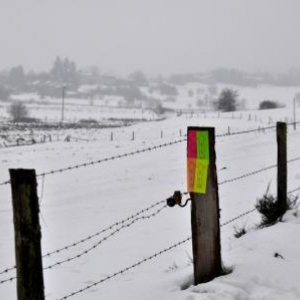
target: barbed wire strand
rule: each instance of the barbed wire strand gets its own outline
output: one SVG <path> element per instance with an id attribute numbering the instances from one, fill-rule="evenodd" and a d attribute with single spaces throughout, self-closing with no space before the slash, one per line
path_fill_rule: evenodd
<path id="1" fill-rule="evenodd" d="M 150 210 L 159 205 L 166 202 L 166 200 L 162 200 L 155 203 L 141 210 L 140 210 L 126 218 L 118 221 L 103 229 L 76 242 L 69 244 L 68 245 L 53 251 L 47 253 L 42 256 L 43 258 L 45 257 L 49 257 L 55 254 L 57 254 L 75 247 L 80 244 L 84 243 L 98 236 L 103 233 L 113 229 L 115 227 L 124 224 L 132 219 L 136 218 L 137 217 L 143 213 L 150 211 Z M 7 273 L 17 268 L 14 266 L 9 268 L 8 268 L 0 272 L 0 275 Z"/>
<path id="2" fill-rule="evenodd" d="M 185 239 L 156 253 L 133 264 L 132 265 L 112 274 L 113 275 L 109 275 L 102 279 L 93 283 L 94 284 L 90 284 L 83 288 L 61 298 L 55 300 L 64 300 L 83 292 L 104 282 L 128 271 L 134 268 L 163 254 L 185 243 L 190 240 L 191 240 L 191 237 L 189 237 Z"/>
<path id="3" fill-rule="evenodd" d="M 6 274 L 7 273 L 17 268 L 15 267 L 17 266 L 12 266 L 14 267 L 7 268 L 4 270 L 0 272 L 0 275 Z"/>
<path id="4" fill-rule="evenodd" d="M 255 207 L 254 209 L 252 209 L 241 214 L 236 217 L 231 219 L 220 225 L 221 227 L 231 223 L 240 218 L 253 212 L 257 210 Z M 300 187 L 296 188 L 292 190 L 287 192 L 287 194 L 290 194 L 300 190 Z"/>
<path id="5" fill-rule="evenodd" d="M 253 129 L 238 131 L 234 132 L 230 132 L 222 134 L 217 134 L 216 137 L 225 137 L 237 135 L 241 135 L 251 133 L 257 132 L 270 130 L 272 129 L 276 129 L 276 126 L 272 125 L 274 126 L 262 127 L 261 127 Z"/>
<path id="6" fill-rule="evenodd" d="M 95 249 L 101 244 L 105 241 L 106 241 L 111 237 L 122 230 L 122 229 L 130 227 L 132 225 L 139 220 L 146 219 L 150 219 L 150 218 L 155 216 L 160 213 L 163 209 L 167 207 L 167 205 L 165 205 L 159 209 L 155 212 L 154 213 L 147 216 L 142 216 L 137 218 L 133 220 L 129 223 L 128 224 L 124 224 L 122 227 L 118 228 L 109 235 L 103 238 L 91 247 L 74 256 L 64 260 L 60 261 L 57 262 L 44 268 L 43 269 L 43 270 L 47 270 L 71 261 L 78 259 L 87 254 L 91 251 Z M 12 281 L 16 279 L 16 277 L 11 277 L 11 278 L 0 281 L 0 285 L 7 282 Z M 17 269 L 14 267 L 10 269 L 6 269 L 5 271 Z"/>
<path id="7" fill-rule="evenodd" d="M 277 167 L 277 164 L 276 164 L 274 165 L 273 165 L 266 167 L 253 171 L 250 172 L 239 176 L 234 178 L 229 179 L 219 182 L 218 185 L 221 185 L 229 183 L 243 179 L 248 177 L 251 176 L 261 173 L 265 171 L 267 171 L 276 167 Z"/>
<path id="8" fill-rule="evenodd" d="M 2 186 L 7 185 L 11 183 L 10 180 L 6 180 L 8 181 L 5 181 L 1 183 L 0 182 L 0 186 Z"/>
<path id="9" fill-rule="evenodd" d="M 166 205 L 165 205 L 159 209 L 155 212 L 151 214 L 146 216 L 142 216 L 132 220 L 131 222 L 120 227 L 116 229 L 108 235 L 101 239 L 96 243 L 90 247 L 84 250 L 78 254 L 74 256 L 68 258 L 57 262 L 44 268 L 44 270 L 47 270 L 71 261 L 81 258 L 81 257 L 86 255 L 90 252 L 95 249 L 99 246 L 104 242 L 118 233 L 123 229 L 127 228 L 131 226 L 138 221 L 141 220 L 149 219 L 157 215 L 164 209 L 168 206 Z"/>
<path id="10" fill-rule="evenodd" d="M 251 176 L 264 172 L 277 167 L 278 165 L 276 164 L 274 165 L 273 165 L 266 167 L 253 171 L 250 172 L 234 178 L 226 180 L 223 181 L 218 183 L 218 185 L 222 185 L 228 183 L 229 183 L 243 179 L 248 177 Z M 300 157 L 296 157 L 296 158 L 291 159 L 287 161 L 287 163 L 291 163 L 300 160 Z"/>
<path id="11" fill-rule="evenodd" d="M 7 282 L 11 282 L 15 280 L 17 278 L 15 277 L 10 277 L 10 278 L 3 280 L 0 281 L 0 285 L 1 285 Z"/>
<path id="12" fill-rule="evenodd" d="M 300 190 L 300 187 L 299 187 L 297 188 L 296 188 L 288 192 L 288 194 L 290 194 Z"/>
<path id="13" fill-rule="evenodd" d="M 44 172 L 36 175 L 36 177 L 38 177 L 60 173 L 67 171 L 71 171 L 72 170 L 90 166 L 106 162 L 116 160 L 122 158 L 133 156 L 142 153 L 149 152 L 166 147 L 180 143 L 184 141 L 186 141 L 186 139 L 180 139 L 174 141 L 168 142 L 154 146 L 122 154 L 116 155 L 110 157 L 97 160 L 72 166 L 67 167 L 49 171 L 48 172 Z M 0 183 L 0 187 L 2 185 L 10 184 L 10 180 L 7 180 L 7 181 Z"/>
<path id="14" fill-rule="evenodd" d="M 148 207 L 141 210 L 133 214 L 125 219 L 118 221 L 107 227 L 89 236 L 78 241 L 56 250 L 47 253 L 42 257 L 49 257 L 54 254 L 57 254 L 74 247 L 85 242 L 90 240 L 100 235 L 101 234 L 110 230 L 117 226 L 122 225 L 131 220 L 137 217 L 143 213 L 147 212 L 157 206 L 163 203 L 167 200 L 163 200 L 158 202 L 157 202 Z"/>
<path id="15" fill-rule="evenodd" d="M 257 210 L 256 209 L 255 207 L 254 209 L 252 209 L 241 214 L 221 224 L 220 227 L 226 226 L 227 225 L 247 215 Z"/>

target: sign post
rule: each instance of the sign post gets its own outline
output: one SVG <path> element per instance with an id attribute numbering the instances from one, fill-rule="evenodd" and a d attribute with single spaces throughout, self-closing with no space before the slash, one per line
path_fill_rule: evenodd
<path id="1" fill-rule="evenodd" d="M 215 139 L 215 135 L 214 128 L 206 127 L 189 127 L 187 139 L 187 184 L 192 202 L 191 215 L 192 238 L 194 271 L 194 285 L 207 282 L 220 275 L 222 271 L 220 237 L 219 210 L 218 187 L 216 168 Z"/>

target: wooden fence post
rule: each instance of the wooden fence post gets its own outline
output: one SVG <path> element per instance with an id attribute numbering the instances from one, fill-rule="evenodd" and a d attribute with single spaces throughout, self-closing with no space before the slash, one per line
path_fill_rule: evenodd
<path id="1" fill-rule="evenodd" d="M 273 123 L 272 117 L 269 116 L 269 120 L 268 123 L 271 124 Z"/>
<path id="2" fill-rule="evenodd" d="M 41 232 L 39 220 L 39 206 L 37 192 L 37 186 L 35 170 L 13 169 L 9 169 L 10 175 L 12 192 L 13 214 L 15 234 L 15 242 L 17 277 L 17 294 L 18 300 L 44 300 L 44 286 L 42 262 L 41 247 Z"/>
<path id="3" fill-rule="evenodd" d="M 282 215 L 286 212 L 287 208 L 287 127 L 286 123 L 282 122 L 277 122 L 276 124 L 277 136 L 278 156 L 277 154 L 278 163 L 277 161 L 278 166 L 277 185 L 277 199 L 278 207 L 280 214 L 281 215 Z"/>
<path id="4" fill-rule="evenodd" d="M 220 237 L 219 210 L 218 188 L 216 167 L 215 163 L 216 159 L 215 148 L 215 133 L 214 128 L 196 127 L 188 127 L 188 189 L 192 201 L 191 214 L 192 240 L 194 269 L 194 281 L 195 285 L 201 283 L 207 282 L 220 275 L 222 271 Z"/>

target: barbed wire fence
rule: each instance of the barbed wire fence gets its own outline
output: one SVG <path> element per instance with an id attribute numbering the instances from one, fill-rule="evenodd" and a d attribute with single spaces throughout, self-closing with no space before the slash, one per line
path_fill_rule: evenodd
<path id="1" fill-rule="evenodd" d="M 81 257 L 87 254 L 91 251 L 96 248 L 102 243 L 110 238 L 125 228 L 129 227 L 139 220 L 149 219 L 159 214 L 166 206 L 165 204 L 160 208 L 157 211 L 149 215 L 137 217 L 137 215 L 128 217 L 126 220 L 111 225 L 109 229 L 122 224 L 121 226 L 116 229 L 110 234 L 103 238 L 91 247 L 86 249 L 77 255 L 62 261 L 57 262 L 44 268 L 44 270 L 51 269 L 54 267 Z M 97 281 L 92 284 L 88 285 L 81 289 L 71 293 L 57 300 L 67 299 L 104 282 L 112 278 L 122 274 L 175 248 L 176 248 L 192 239 L 189 237 L 160 251 L 146 258 L 141 260 L 130 266 Z M 127 153 L 128 154 L 114 156 L 109 158 L 75 166 L 43 173 L 36 175 L 44 178 L 46 175 L 58 173 L 94 164 L 112 160 L 131 155 Z M 264 172 L 277 167 L 277 164 L 270 166 L 230 179 L 226 180 L 218 184 L 221 185 L 240 180 L 244 178 Z M 67 250 L 79 244 L 91 239 L 93 238 L 90 236 L 76 243 L 74 243 L 63 248 L 50 252 L 43 256 L 44 257 Z M 221 224 L 221 227 L 231 223 L 257 210 L 254 208 L 235 217 Z M 176 144 L 187 140 L 185 139 L 163 144 L 153 147 L 153 150 Z M 0 285 L 4 283 L 13 281 L 17 277 L 11 277 L 0 281 Z M 8 273 L 10 271 L 15 269 L 15 267 L 11 267 L 6 269 L 0 273 L 0 275 Z M 140 153 L 147 152 L 147 149 L 143 149 L 132 153 L 131 156 Z M 300 156 L 287 161 L 290 163 L 300 160 Z M 151 208 L 163 203 L 166 200 L 162 200 L 151 206 Z M 247 131 L 236 133 L 235 134 L 242 134 L 254 132 L 254 130 Z M 300 190 L 300 187 L 288 192 L 289 194 Z M 229 134 L 219 135 L 219 137 L 234 135 L 234 132 Z M 270 126 L 266 130 L 275 128 L 274 126 Z M 145 212 L 143 209 L 138 215 Z M 150 210 L 150 206 L 149 209 L 147 207 L 146 211 Z M 11 182 L 5 182 L 6 185 Z M 131 222 L 127 221 L 131 220 Z"/>
<path id="2" fill-rule="evenodd" d="M 84 250 L 78 254 L 57 262 L 44 268 L 44 270 L 48 270 L 79 258 L 87 254 L 95 249 L 105 241 L 112 237 L 122 230 L 131 226 L 138 221 L 141 220 L 149 219 L 157 215 L 164 209 L 167 207 L 165 204 L 162 206 L 155 212 L 149 215 L 138 217 L 143 213 L 147 212 L 161 204 L 165 203 L 166 199 L 152 204 L 152 205 L 133 214 L 125 219 L 118 221 L 111 225 L 105 228 L 100 231 L 93 234 L 76 242 L 70 244 L 66 246 L 50 252 L 46 253 L 42 258 L 53 256 L 51 255 L 57 254 L 75 247 L 80 244 L 82 244 L 100 235 L 100 234 L 113 229 L 114 227 L 122 225 L 113 231 L 108 235 L 100 240 L 92 246 Z M 275 168 L 278 164 L 270 166 L 258 170 L 247 173 L 237 177 L 222 181 L 217 185 L 222 185 L 240 180 Z M 221 227 L 231 223 L 236 220 L 256 210 L 255 208 L 243 213 L 222 224 Z M 16 266 L 13 266 L 4 270 L 0 272 L 0 275 L 5 274 L 13 270 L 15 270 Z M 7 282 L 13 281 L 17 277 L 11 277 L 0 282 L 0 284 Z M 300 157 L 298 157 L 287 161 L 290 163 L 300 160 Z M 300 187 L 296 189 L 289 192 L 292 193 L 300 189 Z M 188 194 L 187 192 L 183 192 L 184 196 Z"/>
<path id="3" fill-rule="evenodd" d="M 151 147 L 131 152 L 119 155 L 112 156 L 108 158 L 101 159 L 99 160 L 68 167 L 50 171 L 42 173 L 35 175 L 38 177 L 42 177 L 44 181 L 44 179 L 47 175 L 60 173 L 71 170 L 89 166 L 115 160 L 117 159 L 135 155 L 138 154 L 149 151 L 151 151 L 176 144 L 180 143 L 187 140 L 186 138 L 178 140 L 172 142 L 166 143 Z M 219 185 L 234 181 L 266 171 L 273 168 L 277 167 L 277 164 L 270 166 L 257 170 L 250 172 L 235 178 L 229 179 L 219 183 Z M 233 133 L 221 135 L 217 135 L 217 137 L 221 137 L 226 136 L 244 134 L 251 133 L 257 131 L 257 129 L 252 130 L 241 131 Z M 1 183 L 0 182 L 0 186 L 10 184 L 9 180 L 6 181 Z M 299 157 L 289 160 L 288 163 L 289 163 L 300 159 Z M 275 126 L 264 127 L 265 131 L 266 130 L 275 128 Z M 291 122 L 290 125 L 294 125 Z"/>
<path id="4" fill-rule="evenodd" d="M 138 261 L 135 263 L 114 273 L 96 281 L 95 282 L 75 291 L 68 294 L 60 298 L 54 299 L 57 300 L 64 300 L 72 297 L 78 294 L 80 294 L 91 288 L 99 285 L 119 275 L 121 275 L 128 271 L 129 271 L 145 263 L 156 258 L 161 255 L 174 249 L 184 244 L 192 239 L 192 237 L 190 236 L 162 250 L 155 253 L 148 257 Z M 243 212 L 243 213 L 221 224 L 220 227 L 223 227 L 234 222 L 235 221 L 257 210 L 256 209 L 256 208 Z M 300 190 L 300 187 L 288 192 L 289 194 Z"/>
<path id="5" fill-rule="evenodd" d="M 117 221 L 116 222 L 101 230 L 82 239 L 76 242 L 74 242 L 56 250 L 48 252 L 42 256 L 45 257 L 49 257 L 55 254 L 58 254 L 62 252 L 66 251 L 86 242 L 112 229 L 117 226 L 125 227 L 129 227 L 135 223 L 142 214 L 150 211 L 154 208 L 166 202 L 166 200 L 162 200 L 155 203 L 141 210 L 140 210 L 124 219 Z M 157 215 L 160 211 L 166 207 L 166 205 L 164 205 L 154 214 L 152 214 L 148 216 L 144 216 L 140 218 L 147 219 L 148 219 L 153 216 Z M 5 274 L 11 271 L 16 269 L 16 266 L 12 266 L 0 272 L 0 275 Z M 125 223 L 131 220 L 134 220 L 134 222 L 130 222 L 130 225 L 129 225 Z M 118 233 L 120 230 L 119 228 Z"/>
<path id="6" fill-rule="evenodd" d="M 59 266 L 63 264 L 82 257 L 82 256 L 86 255 L 90 252 L 95 249 L 99 246 L 104 242 L 108 240 L 112 237 L 114 236 L 122 230 L 131 226 L 135 223 L 140 220 L 144 220 L 149 219 L 158 215 L 161 211 L 167 207 L 167 205 L 164 205 L 155 212 L 149 215 L 137 217 L 137 218 L 132 219 L 132 221 L 128 223 L 125 223 L 121 226 L 116 229 L 106 236 L 101 239 L 96 243 L 90 247 L 84 250 L 80 253 L 76 255 L 63 260 L 57 262 L 44 268 L 44 270 L 51 269 L 54 267 Z"/>

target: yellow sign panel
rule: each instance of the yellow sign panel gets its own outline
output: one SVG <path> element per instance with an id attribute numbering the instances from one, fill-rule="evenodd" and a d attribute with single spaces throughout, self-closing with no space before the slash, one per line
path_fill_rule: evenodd
<path id="1" fill-rule="evenodd" d="M 209 144 L 208 131 L 194 130 L 188 130 L 188 147 L 187 152 L 188 156 L 187 161 L 187 178 L 188 192 L 193 192 L 198 193 L 205 194 L 207 189 L 207 182 L 209 166 Z"/>
<path id="2" fill-rule="evenodd" d="M 209 162 L 205 160 L 198 160 L 197 158 L 196 163 L 195 179 L 194 186 L 194 192 L 197 193 L 205 194 L 206 192 L 207 184 L 208 170 Z"/>

